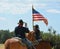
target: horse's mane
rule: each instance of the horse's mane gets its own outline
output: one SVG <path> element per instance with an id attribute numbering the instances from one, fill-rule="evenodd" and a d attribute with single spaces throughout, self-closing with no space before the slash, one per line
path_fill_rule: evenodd
<path id="1" fill-rule="evenodd" d="M 29 32 L 29 33 L 27 38 L 31 41 L 32 41 L 36 40 L 34 34 L 34 32 L 33 31 Z"/>

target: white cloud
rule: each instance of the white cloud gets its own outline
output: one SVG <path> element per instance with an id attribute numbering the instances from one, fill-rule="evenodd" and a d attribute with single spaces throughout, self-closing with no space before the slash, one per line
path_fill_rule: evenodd
<path id="1" fill-rule="evenodd" d="M 0 17 L 0 21 L 3 21 L 7 19 L 3 17 Z"/>
<path id="2" fill-rule="evenodd" d="M 43 2 L 60 2 L 60 0 L 40 0 Z"/>
<path id="3" fill-rule="evenodd" d="M 9 0 L 0 0 L 1 1 L 0 4 L 0 13 L 4 13 L 17 14 L 23 14 L 29 11 L 32 7 L 32 3 L 30 2 L 33 2 L 33 6 L 35 7 L 39 6 L 38 7 L 40 6 L 42 8 L 46 7 L 46 4 L 45 4 L 38 3 L 40 4 L 34 3 L 40 1 L 38 0 L 26 0 L 24 1 L 27 3 L 21 2 L 8 2 L 6 1 L 11 1 Z M 10 0 L 12 1 L 21 1 L 21 0 Z M 23 1 L 25 0 L 22 0 Z M 5 1 L 5 2 L 4 3 L 4 1 Z"/>
<path id="4" fill-rule="evenodd" d="M 10 11 L 11 14 L 23 14 L 29 11 L 30 7 L 27 6 L 21 6 L 21 7 L 18 6 L 18 7 L 11 7 L 11 10 Z M 19 7 L 19 8 L 18 7 Z"/>
<path id="5" fill-rule="evenodd" d="M 46 4 L 40 4 L 41 7 L 46 7 L 48 5 Z"/>
<path id="6" fill-rule="evenodd" d="M 54 13 L 60 13 L 60 10 L 52 9 L 48 9 L 47 12 Z"/>
<path id="7" fill-rule="evenodd" d="M 6 13 L 7 12 L 13 14 L 20 14 L 28 12 L 28 10 L 29 10 L 31 5 L 30 4 L 28 5 L 20 3 L 13 3 L 1 2 L 0 5 L 0 13 Z"/>
<path id="8" fill-rule="evenodd" d="M 20 2 L 25 3 L 35 3 L 38 2 L 36 3 L 41 2 L 60 2 L 60 0 L 0 0 L 0 2 L 18 2 L 22 3 Z"/>
<path id="9" fill-rule="evenodd" d="M 34 4 L 34 6 L 38 7 L 43 8 L 47 6 L 47 4 L 41 3 L 39 4 Z"/>
<path id="10" fill-rule="evenodd" d="M 0 2 L 19 2 L 22 3 L 20 2 L 25 3 L 33 3 L 41 1 L 39 0 L 0 0 Z"/>
<path id="11" fill-rule="evenodd" d="M 9 0 L 7 0 L 0 0 L 0 2 L 5 2 Z"/>
<path id="12" fill-rule="evenodd" d="M 30 6 L 32 5 L 28 5 L 18 3 L 14 4 L 13 3 L 13 7 L 12 5 L 10 11 L 9 9 L 10 13 L 15 14 L 23 14 L 29 11 L 30 10 Z"/>
<path id="13" fill-rule="evenodd" d="M 1 1 L 0 6 L 0 13 L 3 13 L 10 8 L 8 3 L 2 3 Z"/>

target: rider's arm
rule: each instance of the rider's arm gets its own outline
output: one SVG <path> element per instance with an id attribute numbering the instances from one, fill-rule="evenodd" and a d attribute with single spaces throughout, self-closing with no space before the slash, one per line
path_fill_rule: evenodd
<path id="1" fill-rule="evenodd" d="M 25 36 L 28 37 L 29 32 L 30 32 L 28 28 L 26 28 L 26 31 Z"/>
<path id="2" fill-rule="evenodd" d="M 18 29 L 16 27 L 14 32 L 16 37 L 18 36 Z"/>

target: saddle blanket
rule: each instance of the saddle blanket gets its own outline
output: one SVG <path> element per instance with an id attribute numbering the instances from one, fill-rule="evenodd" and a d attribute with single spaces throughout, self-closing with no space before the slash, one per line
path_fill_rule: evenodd
<path id="1" fill-rule="evenodd" d="M 19 41 L 20 44 L 24 46 L 26 46 L 26 44 L 22 42 L 22 39 L 18 37 L 14 37 L 12 38 L 16 41 Z"/>

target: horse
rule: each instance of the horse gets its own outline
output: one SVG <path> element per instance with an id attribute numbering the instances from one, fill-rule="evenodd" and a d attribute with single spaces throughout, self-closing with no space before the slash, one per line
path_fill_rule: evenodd
<path id="1" fill-rule="evenodd" d="M 35 33 L 33 32 L 34 31 L 30 32 L 27 38 L 31 41 L 32 41 L 32 42 L 35 46 L 36 49 L 51 49 L 52 47 L 50 43 L 50 41 L 44 40 L 43 39 L 39 42 L 37 42 L 35 37 Z"/>
<path id="2" fill-rule="evenodd" d="M 13 38 L 6 40 L 5 44 L 4 42 L 5 49 L 27 49 L 27 46 L 20 43 L 20 41 L 14 38 Z"/>
<path id="3" fill-rule="evenodd" d="M 5 44 L 3 45 L 5 45 L 5 49 L 28 49 L 26 45 L 21 44 L 20 40 L 13 38 L 6 40 Z M 51 49 L 51 46 L 49 42 L 47 41 L 45 41 L 43 40 L 38 43 L 37 41 L 37 44 L 34 45 L 34 41 L 36 40 L 34 34 L 34 32 L 29 32 L 28 36 L 26 36 L 33 44 L 36 49 Z M 35 41 L 35 43 L 36 43 L 36 42 Z"/>

